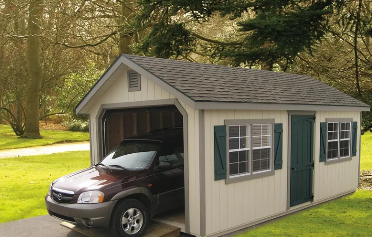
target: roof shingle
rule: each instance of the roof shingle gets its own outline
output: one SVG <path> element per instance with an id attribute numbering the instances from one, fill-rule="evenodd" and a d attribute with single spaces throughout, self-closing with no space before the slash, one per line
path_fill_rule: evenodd
<path id="1" fill-rule="evenodd" d="M 182 61 L 132 55 L 122 55 L 163 81 L 176 89 L 191 99 L 197 102 L 225 102 L 248 103 L 289 104 L 323 105 L 342 106 L 370 107 L 369 106 L 325 84 L 309 76 L 270 71 L 248 69 L 244 68 L 205 64 Z"/>

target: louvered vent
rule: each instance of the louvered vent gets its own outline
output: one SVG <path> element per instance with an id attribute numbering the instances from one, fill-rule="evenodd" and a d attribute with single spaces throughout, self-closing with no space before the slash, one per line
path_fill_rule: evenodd
<path id="1" fill-rule="evenodd" d="M 141 89 L 141 78 L 140 74 L 135 71 L 128 71 L 128 85 L 129 91 L 140 91 Z"/>

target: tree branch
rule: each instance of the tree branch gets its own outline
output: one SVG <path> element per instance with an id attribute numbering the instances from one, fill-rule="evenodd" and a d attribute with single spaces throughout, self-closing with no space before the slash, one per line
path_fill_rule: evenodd
<path id="1" fill-rule="evenodd" d="M 96 43 L 93 44 L 89 43 L 82 45 L 69 45 L 66 43 L 55 43 L 69 48 L 79 48 L 90 47 L 94 47 L 99 45 L 105 42 L 106 41 L 112 36 L 118 33 L 119 32 L 115 31 L 109 34 L 104 38 Z"/>
<path id="2" fill-rule="evenodd" d="M 241 45 L 243 43 L 241 42 L 224 42 L 212 39 L 207 38 L 196 33 L 192 32 L 190 32 L 191 35 L 201 40 L 212 43 L 220 45 L 229 46 L 237 45 Z"/>

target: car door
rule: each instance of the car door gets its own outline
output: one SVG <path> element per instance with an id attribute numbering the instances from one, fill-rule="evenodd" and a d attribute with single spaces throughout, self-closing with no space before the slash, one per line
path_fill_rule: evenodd
<path id="1" fill-rule="evenodd" d="M 167 209 L 175 207 L 184 205 L 184 167 L 183 150 L 183 146 L 182 142 L 177 142 L 179 143 L 168 144 L 160 153 L 158 157 L 157 164 L 157 173 L 156 171 L 157 180 L 156 184 L 153 185 L 157 187 L 156 189 L 157 195 L 158 193 L 159 208 L 163 209 Z M 159 169 L 159 164 L 162 162 L 168 162 L 171 166 L 167 169 Z"/>

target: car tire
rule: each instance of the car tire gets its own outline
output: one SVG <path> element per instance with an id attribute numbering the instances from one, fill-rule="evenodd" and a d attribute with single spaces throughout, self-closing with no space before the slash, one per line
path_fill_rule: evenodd
<path id="1" fill-rule="evenodd" d="M 133 199 L 125 199 L 117 204 L 114 209 L 111 221 L 111 227 L 110 225 L 111 231 L 113 236 L 124 237 L 138 237 L 143 235 L 148 225 L 149 219 L 149 212 L 145 205 L 141 202 L 137 200 Z"/>

